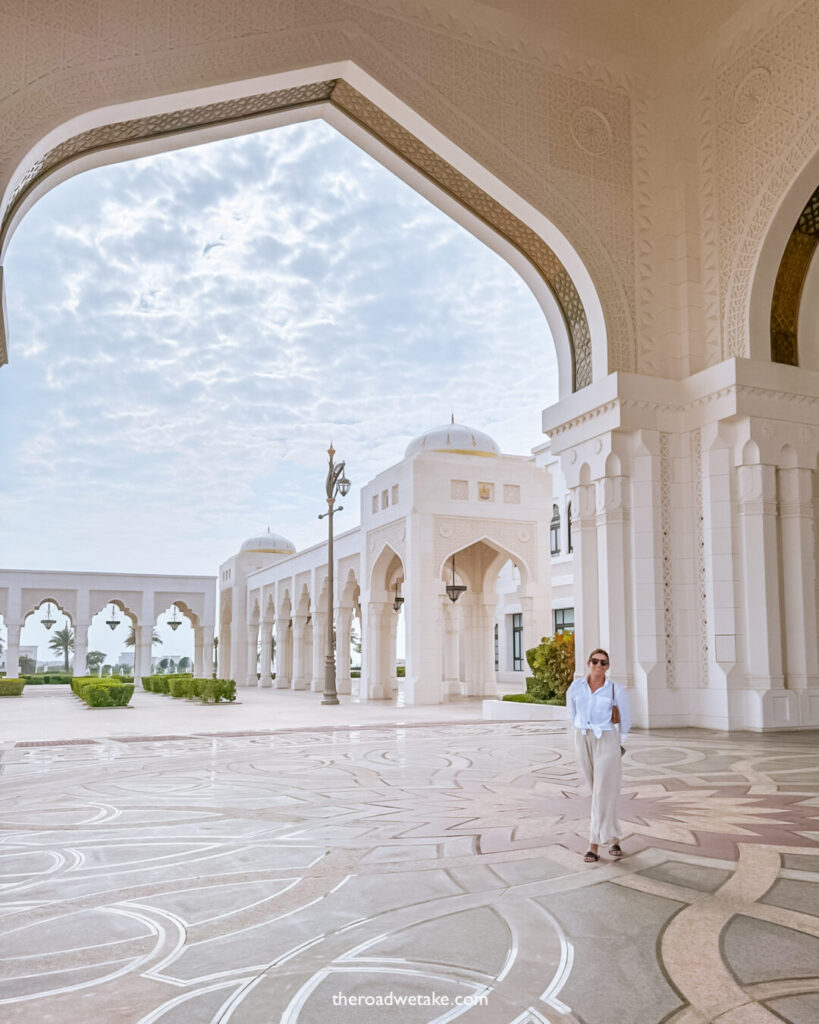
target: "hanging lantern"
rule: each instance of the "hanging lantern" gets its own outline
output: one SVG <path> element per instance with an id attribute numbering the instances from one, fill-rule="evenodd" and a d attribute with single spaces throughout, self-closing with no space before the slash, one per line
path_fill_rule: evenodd
<path id="1" fill-rule="evenodd" d="M 168 624 L 173 631 L 176 631 L 182 623 L 178 618 L 177 611 L 177 607 L 175 604 L 173 607 L 173 618 L 169 620 Z"/>
<path id="2" fill-rule="evenodd" d="M 120 624 L 121 620 L 116 617 L 116 607 L 112 602 L 111 606 L 110 617 L 106 622 L 106 623 L 112 631 L 116 629 Z"/>
<path id="3" fill-rule="evenodd" d="M 452 602 L 456 602 L 459 598 L 468 588 L 464 585 L 456 585 L 455 580 L 455 558 L 453 554 L 452 559 L 452 582 L 446 586 L 446 591 L 447 595 Z"/>
<path id="4" fill-rule="evenodd" d="M 56 620 L 52 616 L 51 610 L 51 606 L 50 601 L 47 605 L 46 617 L 42 618 L 41 622 L 48 631 L 54 626 Z"/>
<path id="5" fill-rule="evenodd" d="M 397 580 L 395 586 L 395 597 L 393 603 L 393 607 L 396 612 L 400 611 L 401 607 L 405 601 L 404 597 L 399 595 L 399 585 Z"/>

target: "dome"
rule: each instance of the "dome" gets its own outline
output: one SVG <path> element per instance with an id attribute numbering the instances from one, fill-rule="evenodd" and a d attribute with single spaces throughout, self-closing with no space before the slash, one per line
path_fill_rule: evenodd
<path id="1" fill-rule="evenodd" d="M 493 458 L 501 454 L 500 449 L 496 442 L 487 434 L 467 426 L 453 423 L 431 429 L 413 440 L 408 446 L 405 452 L 405 458 L 421 453 L 431 453 L 446 452 L 462 455 L 470 455 Z"/>
<path id="2" fill-rule="evenodd" d="M 295 545 L 288 539 L 280 535 L 273 533 L 268 529 L 266 534 L 250 538 L 243 542 L 240 549 L 240 553 L 259 553 L 281 555 L 288 555 L 296 552 Z"/>

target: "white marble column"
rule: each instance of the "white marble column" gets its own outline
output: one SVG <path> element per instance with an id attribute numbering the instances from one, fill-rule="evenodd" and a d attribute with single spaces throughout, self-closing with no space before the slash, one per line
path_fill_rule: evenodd
<path id="1" fill-rule="evenodd" d="M 192 671 L 195 678 L 201 678 L 205 676 L 204 665 L 204 631 L 202 626 L 193 626 L 194 636 L 194 655 Z"/>
<path id="2" fill-rule="evenodd" d="M 232 643 L 231 628 L 230 623 L 221 624 L 219 635 L 219 643 L 217 649 L 217 678 L 230 678 L 230 670 L 231 646 Z"/>
<path id="3" fill-rule="evenodd" d="M 389 699 L 391 695 L 391 688 L 386 665 L 385 651 L 387 640 L 385 625 L 387 613 L 393 610 L 386 602 L 372 601 L 367 604 L 365 613 L 362 673 L 363 692 L 367 700 Z"/>
<path id="4" fill-rule="evenodd" d="M 459 658 L 458 627 L 458 614 L 456 606 L 445 596 L 441 601 L 442 643 L 442 676 L 444 692 L 447 696 L 455 696 L 461 693 Z"/>
<path id="5" fill-rule="evenodd" d="M 258 622 L 249 622 L 247 629 L 247 669 L 245 686 L 250 687 L 258 687 L 258 682 L 257 671 L 256 671 L 258 648 L 258 637 L 259 627 Z"/>
<path id="6" fill-rule="evenodd" d="M 148 676 L 152 674 L 152 646 L 153 624 L 145 625 L 135 625 L 135 642 L 134 651 L 135 655 L 134 678 L 135 685 L 139 685 L 143 676 Z"/>
<path id="7" fill-rule="evenodd" d="M 595 516 L 595 499 L 594 486 L 589 484 L 576 486 L 571 492 L 572 516 L 572 533 L 574 565 L 575 609 L 575 650 L 576 656 L 575 671 L 583 672 L 587 653 L 599 644 L 598 561 Z"/>
<path id="8" fill-rule="evenodd" d="M 813 494 L 813 474 L 810 469 L 784 468 L 778 470 L 780 527 L 781 531 L 783 595 L 784 600 L 787 685 L 789 689 L 800 690 L 819 687 L 819 652 L 817 648 L 816 547 Z"/>
<path id="9" fill-rule="evenodd" d="M 19 676 L 20 640 L 21 625 L 13 623 L 7 623 L 7 632 L 8 634 L 6 652 L 6 678 L 16 678 Z"/>
<path id="10" fill-rule="evenodd" d="M 259 687 L 264 688 L 271 688 L 273 685 L 272 672 L 272 640 L 273 622 L 269 621 L 262 621 L 261 628 L 260 678 L 259 679 Z"/>
<path id="11" fill-rule="evenodd" d="M 756 690 L 784 689 L 784 676 L 782 654 L 782 625 L 780 611 L 780 573 L 776 515 L 777 514 L 775 466 L 758 464 L 738 467 L 739 515 L 741 530 L 745 593 L 745 626 L 746 670 L 749 685 Z"/>
<path id="12" fill-rule="evenodd" d="M 309 682 L 305 657 L 304 636 L 307 618 L 306 614 L 302 615 L 294 614 L 292 618 L 292 670 L 291 689 L 296 690 L 306 689 Z"/>
<path id="13" fill-rule="evenodd" d="M 353 611 L 351 607 L 340 606 L 336 613 L 336 658 L 337 676 L 336 689 L 338 694 L 351 694 L 351 672 L 350 657 L 351 626 Z"/>
<path id="14" fill-rule="evenodd" d="M 323 692 L 325 680 L 326 650 L 326 612 L 315 612 L 313 616 L 312 673 L 310 688 L 312 692 Z"/>
<path id="15" fill-rule="evenodd" d="M 275 684 L 278 689 L 290 688 L 290 670 L 288 652 L 290 630 L 289 625 L 289 619 L 278 617 L 276 621 L 276 675 Z"/>
<path id="16" fill-rule="evenodd" d="M 79 623 L 74 626 L 74 646 L 73 675 L 76 677 L 85 676 L 87 671 L 88 629 L 88 624 L 83 624 Z"/>
<path id="17" fill-rule="evenodd" d="M 627 619 L 630 596 L 627 536 L 626 479 L 621 476 L 604 477 L 596 481 L 596 539 L 598 571 L 599 617 L 599 635 L 596 644 L 609 651 L 617 667 L 618 680 L 629 686 L 632 678 L 631 637 Z"/>

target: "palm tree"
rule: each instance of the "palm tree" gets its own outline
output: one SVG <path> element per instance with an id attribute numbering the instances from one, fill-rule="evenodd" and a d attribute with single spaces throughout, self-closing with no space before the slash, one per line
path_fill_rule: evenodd
<path id="1" fill-rule="evenodd" d="M 74 631 L 69 625 L 61 629 L 56 631 L 49 641 L 49 648 L 55 652 L 62 652 L 64 656 L 64 669 L 67 674 L 69 671 L 69 651 L 73 651 L 75 646 L 74 637 Z"/>
<path id="2" fill-rule="evenodd" d="M 127 647 L 135 647 L 135 629 L 133 625 L 131 625 L 128 635 L 124 642 Z M 152 635 L 152 646 L 161 645 L 163 641 L 162 640 L 156 629 L 154 629 Z"/>

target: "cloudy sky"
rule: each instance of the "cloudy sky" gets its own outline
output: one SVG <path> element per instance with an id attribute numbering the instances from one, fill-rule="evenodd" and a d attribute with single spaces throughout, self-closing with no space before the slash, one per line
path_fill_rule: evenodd
<path id="1" fill-rule="evenodd" d="M 12 240 L 5 267 L 10 335 L 10 363 L 0 371 L 0 567 L 212 574 L 245 538 L 271 526 L 301 547 L 324 538 L 322 511 L 326 450 L 331 437 L 355 486 L 400 459 L 409 440 L 455 413 L 456 420 L 490 432 L 505 451 L 524 453 L 540 441 L 539 411 L 557 398 L 556 364 L 549 331 L 534 296 L 503 260 L 323 122 L 311 122 L 86 172 L 56 188 L 31 209 Z M 348 502 L 337 529 L 357 525 L 357 502 Z"/>

